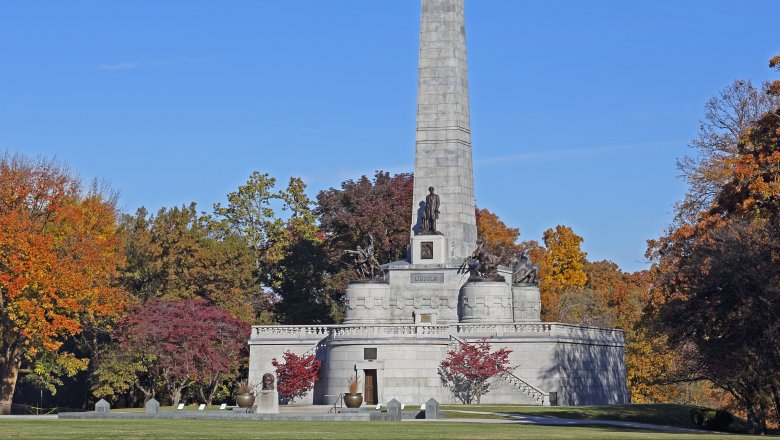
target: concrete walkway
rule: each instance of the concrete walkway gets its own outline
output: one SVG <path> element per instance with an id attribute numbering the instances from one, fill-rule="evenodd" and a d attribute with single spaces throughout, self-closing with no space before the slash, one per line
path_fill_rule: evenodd
<path id="1" fill-rule="evenodd" d="M 674 433 L 703 434 L 717 434 L 717 432 L 644 423 L 608 420 L 584 420 L 536 416 L 495 412 L 487 412 L 460 410 L 445 410 L 445 412 L 452 413 L 477 414 L 486 414 L 503 417 L 499 419 L 463 418 L 451 418 L 435 420 L 420 420 L 424 421 L 449 422 L 478 423 L 530 424 L 535 425 L 564 426 L 580 426 L 589 425 L 612 426 L 624 428 L 662 431 Z"/>

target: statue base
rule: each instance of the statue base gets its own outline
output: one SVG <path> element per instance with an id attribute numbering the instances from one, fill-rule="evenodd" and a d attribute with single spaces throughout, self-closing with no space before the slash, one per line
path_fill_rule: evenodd
<path id="1" fill-rule="evenodd" d="M 413 265 L 441 265 L 446 263 L 449 255 L 448 252 L 447 239 L 445 236 L 437 234 L 422 234 L 411 237 L 411 261 Z"/>
<path id="2" fill-rule="evenodd" d="M 262 390 L 259 394 L 259 398 L 257 404 L 255 408 L 255 413 L 272 414 L 279 414 L 279 405 L 278 392 L 275 390 Z"/>

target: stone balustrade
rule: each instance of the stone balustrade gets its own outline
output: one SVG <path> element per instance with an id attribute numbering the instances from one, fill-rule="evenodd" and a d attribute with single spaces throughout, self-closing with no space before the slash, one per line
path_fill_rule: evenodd
<path id="1" fill-rule="evenodd" d="M 623 332 L 618 329 L 587 327 L 558 323 L 530 322 L 514 322 L 512 323 L 488 323 L 439 325 L 387 324 L 365 325 L 314 325 L 292 326 L 253 326 L 251 339 L 264 341 L 273 340 L 295 340 L 316 342 L 329 337 L 333 340 L 355 338 L 445 338 L 451 335 L 462 338 L 521 337 L 552 337 L 582 339 L 591 339 L 595 338 L 623 343 Z"/>

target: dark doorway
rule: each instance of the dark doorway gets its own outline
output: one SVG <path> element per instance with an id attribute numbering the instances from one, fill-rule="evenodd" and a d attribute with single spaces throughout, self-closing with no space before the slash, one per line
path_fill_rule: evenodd
<path id="1" fill-rule="evenodd" d="M 364 393 L 365 403 L 369 405 L 376 405 L 378 402 L 378 389 L 377 374 L 377 370 L 373 369 L 369 370 L 364 370 L 365 378 Z"/>

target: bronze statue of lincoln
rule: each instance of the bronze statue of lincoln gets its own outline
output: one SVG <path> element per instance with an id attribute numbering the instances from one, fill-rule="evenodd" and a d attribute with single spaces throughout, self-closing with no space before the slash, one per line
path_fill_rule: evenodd
<path id="1" fill-rule="evenodd" d="M 436 223 L 439 217 L 440 197 L 434 193 L 434 187 L 429 187 L 429 193 L 426 197 L 425 204 L 425 210 L 423 218 L 422 232 L 425 233 L 434 234 L 437 232 L 436 227 Z"/>

